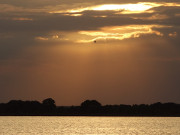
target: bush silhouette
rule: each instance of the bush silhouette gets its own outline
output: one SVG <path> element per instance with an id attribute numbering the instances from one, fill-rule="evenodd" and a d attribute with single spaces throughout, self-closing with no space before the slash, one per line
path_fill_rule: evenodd
<path id="1" fill-rule="evenodd" d="M 42 101 L 43 105 L 48 106 L 54 106 L 55 108 L 56 104 L 55 106 L 55 102 L 52 98 L 48 98 L 46 99 L 45 99 Z"/>
<path id="2" fill-rule="evenodd" d="M 87 100 L 81 103 L 81 105 L 82 108 L 97 108 L 101 107 L 101 103 L 97 102 L 99 101 L 93 100 Z"/>
<path id="3" fill-rule="evenodd" d="M 22 116 L 37 116 L 41 115 L 44 116 L 53 116 L 51 115 L 58 116 L 180 116 L 180 104 L 172 103 L 162 103 L 158 102 L 150 105 L 145 104 L 135 105 L 137 104 L 131 105 L 122 105 L 124 104 L 116 105 L 106 105 L 102 106 L 98 101 L 94 100 L 87 100 L 83 102 L 82 102 L 80 106 L 60 106 L 56 107 L 55 102 L 52 98 L 48 98 L 44 100 L 41 103 L 37 101 L 28 101 L 16 100 L 12 100 L 7 103 L 0 103 L 0 115 L 3 116 L 7 115 L 10 116 L 17 116 L 15 115 Z"/>
<path id="4" fill-rule="evenodd" d="M 42 104 L 44 107 L 45 112 L 51 112 L 55 111 L 56 107 L 55 102 L 52 98 L 48 98 L 44 100 L 43 99 Z"/>

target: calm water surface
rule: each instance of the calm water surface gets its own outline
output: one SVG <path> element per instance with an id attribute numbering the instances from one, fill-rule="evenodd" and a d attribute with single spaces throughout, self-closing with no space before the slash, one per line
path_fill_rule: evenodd
<path id="1" fill-rule="evenodd" d="M 73 134 L 71 135 L 88 134 L 97 134 L 106 135 L 104 134 L 110 135 L 108 134 L 117 135 L 180 135 L 180 118 L 172 117 L 174 118 L 160 117 L 2 117 L 4 116 L 0 117 L 0 134 L 3 135 L 28 135 L 32 134 L 37 135 L 66 135 Z"/>

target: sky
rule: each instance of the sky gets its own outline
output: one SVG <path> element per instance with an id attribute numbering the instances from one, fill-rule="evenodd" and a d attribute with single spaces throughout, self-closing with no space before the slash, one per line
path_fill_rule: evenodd
<path id="1" fill-rule="evenodd" d="M 180 4 L 179 0 L 108 0 L 32 0 L 28 1 L 22 0 L 0 0 L 0 102 L 7 102 L 13 99 L 42 101 L 43 99 L 51 97 L 55 100 L 57 105 L 78 105 L 86 99 L 93 99 L 97 100 L 103 104 L 148 104 L 156 102 L 173 102 L 180 103 Z"/>

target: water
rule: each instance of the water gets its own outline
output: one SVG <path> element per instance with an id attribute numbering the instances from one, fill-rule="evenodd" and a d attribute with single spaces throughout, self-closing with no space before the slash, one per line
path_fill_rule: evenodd
<path id="1" fill-rule="evenodd" d="M 4 116 L 0 117 L 0 135 L 32 135 L 30 134 L 39 135 L 67 135 L 92 134 L 111 135 L 109 134 L 116 135 L 180 135 L 180 118 L 172 117 L 174 118 L 160 117 L 38 117 L 40 116 L 34 117 L 2 117 Z"/>

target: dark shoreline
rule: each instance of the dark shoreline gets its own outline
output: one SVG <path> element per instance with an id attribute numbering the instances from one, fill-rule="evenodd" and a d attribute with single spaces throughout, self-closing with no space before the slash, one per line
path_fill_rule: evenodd
<path id="1" fill-rule="evenodd" d="M 126 105 L 122 104 L 118 105 L 106 105 L 102 106 L 98 101 L 94 100 L 87 100 L 83 102 L 80 106 L 57 106 L 56 107 L 55 102 L 52 98 L 48 98 L 48 99 L 43 100 L 43 102 L 41 103 L 37 101 L 28 101 L 16 100 L 12 100 L 7 103 L 0 103 L 0 116 L 75 116 L 90 117 L 88 116 L 97 117 L 180 117 L 180 104 L 172 103 L 162 103 L 158 102 L 153 104 L 147 105 L 149 104 L 131 105 Z"/>

